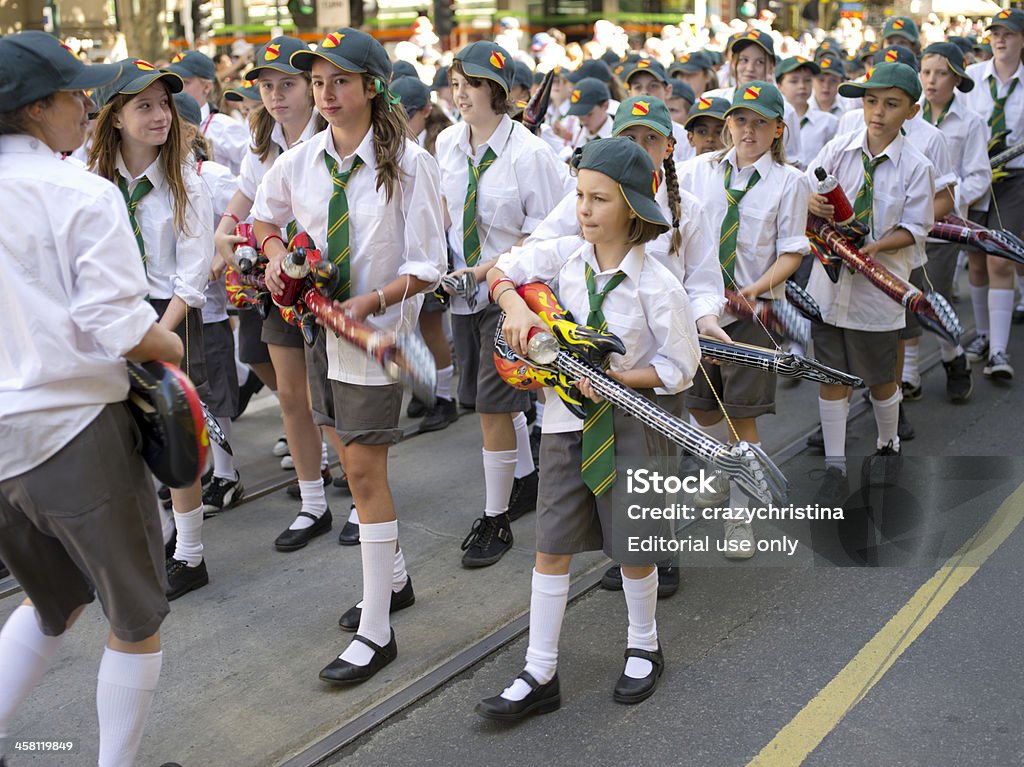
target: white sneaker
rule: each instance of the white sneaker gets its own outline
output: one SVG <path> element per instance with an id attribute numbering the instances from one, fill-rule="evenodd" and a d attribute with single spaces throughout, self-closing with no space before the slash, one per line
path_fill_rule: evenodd
<path id="1" fill-rule="evenodd" d="M 272 449 L 273 456 L 282 457 L 289 454 L 289 450 L 286 437 L 283 436 L 278 438 Z"/>
<path id="2" fill-rule="evenodd" d="M 750 523 L 726 521 L 723 526 L 725 531 L 724 540 L 731 547 L 723 554 L 727 559 L 742 560 L 751 558 L 756 552 L 756 544 Z"/>
<path id="3" fill-rule="evenodd" d="M 693 498 L 693 505 L 698 508 L 712 508 L 720 506 L 728 502 L 730 495 L 730 484 L 727 476 L 723 471 L 715 469 L 706 475 L 710 478 L 708 483 L 712 488 L 711 492 L 705 493 L 698 491 Z"/>
<path id="4" fill-rule="evenodd" d="M 282 457 L 280 464 L 282 470 L 294 470 L 294 464 L 292 456 L 288 454 Z"/>

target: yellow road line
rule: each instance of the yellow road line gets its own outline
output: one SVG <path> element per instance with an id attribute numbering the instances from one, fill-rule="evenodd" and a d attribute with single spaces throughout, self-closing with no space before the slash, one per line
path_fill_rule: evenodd
<path id="1" fill-rule="evenodd" d="M 913 596 L 904 606 L 813 699 L 749 762 L 748 767 L 794 767 L 801 764 L 850 711 L 861 701 L 900 656 L 934 620 L 945 606 L 1024 519 L 1024 483 L 1004 502 L 986 525 L 967 541 Z"/>

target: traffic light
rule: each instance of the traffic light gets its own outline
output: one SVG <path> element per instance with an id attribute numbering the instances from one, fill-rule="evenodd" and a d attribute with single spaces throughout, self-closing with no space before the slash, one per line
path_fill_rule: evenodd
<path id="1" fill-rule="evenodd" d="M 212 28 L 212 3 L 193 0 L 191 7 L 192 31 L 193 39 L 197 40 L 208 34 Z"/>
<path id="2" fill-rule="evenodd" d="M 453 0 L 434 0 L 433 6 L 434 16 L 433 22 L 435 33 L 442 38 L 450 36 L 454 27 L 454 5 Z"/>
<path id="3" fill-rule="evenodd" d="M 315 30 L 318 26 L 317 21 L 315 0 L 288 0 L 286 6 L 296 27 L 305 30 Z"/>

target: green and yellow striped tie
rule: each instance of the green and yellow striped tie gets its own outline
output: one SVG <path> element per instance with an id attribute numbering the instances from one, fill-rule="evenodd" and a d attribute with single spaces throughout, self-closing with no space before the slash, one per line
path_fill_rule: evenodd
<path id="1" fill-rule="evenodd" d="M 479 165 L 474 166 L 471 158 L 467 158 L 468 166 L 468 183 L 463 216 L 463 250 L 467 267 L 474 267 L 479 260 L 481 253 L 481 247 L 479 236 L 477 214 L 477 194 L 479 181 L 484 172 L 494 163 L 497 157 L 492 148 L 488 147 Z"/>
<path id="2" fill-rule="evenodd" d="M 349 214 L 346 187 L 352 174 L 364 164 L 360 157 L 356 156 L 350 170 L 339 172 L 336 160 L 329 154 L 325 152 L 324 156 L 327 167 L 332 177 L 334 189 L 329 201 L 327 243 L 328 256 L 337 267 L 339 275 L 338 286 L 331 298 L 342 302 L 348 298 L 351 287 L 350 261 Z"/>
<path id="3" fill-rule="evenodd" d="M 930 101 L 925 100 L 922 111 L 923 117 L 927 123 L 933 124 L 936 128 L 940 127 L 952 106 L 953 100 L 951 99 L 943 108 L 936 119 L 932 120 L 933 112 Z"/>
<path id="4" fill-rule="evenodd" d="M 117 184 L 125 200 L 134 236 L 135 236 L 144 267 L 147 261 L 145 244 L 138 221 L 135 214 L 140 201 L 153 189 L 153 185 L 145 175 L 137 182 L 134 191 L 129 192 L 128 181 L 118 173 Z"/>
<path id="5" fill-rule="evenodd" d="M 291 248 L 291 244 L 298 232 L 298 226 L 297 221 L 293 219 L 286 226 L 286 237 L 289 249 Z"/>
<path id="6" fill-rule="evenodd" d="M 1006 96 L 1000 98 L 997 96 L 998 92 L 998 84 L 995 76 L 990 76 L 989 80 L 990 92 L 993 103 L 993 109 L 988 121 L 991 131 L 991 135 L 993 136 L 1006 129 L 1005 108 L 1006 102 L 1013 93 L 1019 82 L 1016 78 L 1012 80 Z"/>
<path id="7" fill-rule="evenodd" d="M 864 169 L 864 181 L 856 196 L 854 203 L 855 220 L 865 223 L 873 232 L 873 193 L 874 173 L 877 167 L 888 158 L 885 154 L 871 159 L 867 153 L 862 150 L 862 161 Z"/>
<path id="8" fill-rule="evenodd" d="M 738 228 L 740 219 L 739 205 L 744 196 L 761 179 L 758 170 L 754 171 L 746 187 L 741 190 L 731 188 L 732 170 L 732 164 L 727 161 L 724 179 L 725 192 L 728 203 L 728 207 L 720 229 L 720 238 L 719 257 L 726 288 L 732 289 L 736 287 L 734 274 L 737 251 Z"/>
<path id="9" fill-rule="evenodd" d="M 584 405 L 586 415 L 583 431 L 581 472 L 583 480 L 596 497 L 600 497 L 611 488 L 616 478 L 614 439 L 614 421 L 610 403 L 607 399 L 599 403 L 586 399 Z M 601 308 L 606 296 L 626 278 L 621 270 L 611 277 L 602 291 L 597 290 L 594 272 L 590 264 L 585 264 L 585 274 L 590 310 L 586 325 L 603 331 L 607 329 L 607 322 Z"/>

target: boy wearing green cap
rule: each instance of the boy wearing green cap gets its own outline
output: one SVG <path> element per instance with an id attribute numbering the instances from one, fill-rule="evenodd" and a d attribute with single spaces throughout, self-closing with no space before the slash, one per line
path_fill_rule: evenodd
<path id="1" fill-rule="evenodd" d="M 925 238 L 933 225 L 934 165 L 901 133 L 904 123 L 918 113 L 921 88 L 916 72 L 904 63 L 880 63 L 864 82 L 846 83 L 839 88 L 843 96 L 863 98 L 865 129 L 839 136 L 825 146 L 809 167 L 808 175 L 818 167 L 835 176 L 853 204 L 857 218 L 869 228 L 867 243 L 860 249 L 901 278 L 908 279 L 912 268 L 923 256 Z M 816 263 L 807 288 L 821 307 L 825 323 L 811 325 L 817 358 L 825 364 L 861 376 L 870 390 L 877 430 L 875 459 L 865 463 L 866 483 L 877 482 L 876 471 L 891 482 L 900 450 L 898 427 L 901 397 L 897 353 L 900 331 L 905 325 L 905 309 L 868 282 L 864 277 L 842 269 L 835 285 Z M 826 475 L 818 495 L 821 505 L 842 505 L 850 489 L 846 474 L 845 447 L 849 386 L 821 385 L 819 403 L 826 458 Z M 824 219 L 831 219 L 834 211 L 821 195 L 812 194 L 808 210 Z"/>
<path id="2" fill-rule="evenodd" d="M 687 138 L 695 156 L 722 150 L 724 146 L 722 135 L 724 127 L 725 113 L 731 106 L 730 102 L 722 98 L 700 96 L 691 108 L 689 115 L 684 127 L 687 133 Z"/>
<path id="3" fill-rule="evenodd" d="M 816 59 L 820 72 L 814 76 L 814 97 L 810 102 L 810 110 L 825 112 L 840 118 L 847 106 L 838 95 L 838 86 L 847 79 L 845 66 L 841 57 L 834 53 L 826 53 Z"/>
<path id="4" fill-rule="evenodd" d="M 625 80 L 630 98 L 645 97 L 655 98 L 666 104 L 672 93 L 670 83 L 663 66 L 657 61 L 646 59 L 641 59 L 627 72 Z M 673 141 L 673 156 L 677 163 L 687 159 L 685 131 L 680 124 L 672 123 Z"/>
<path id="5" fill-rule="evenodd" d="M 672 273 L 646 253 L 646 244 L 670 227 L 654 197 L 658 178 L 649 155 L 631 140 L 620 137 L 588 143 L 573 159 L 577 176 L 577 215 L 585 243 L 574 237 L 538 243 L 503 256 L 489 274 L 493 298 L 507 315 L 503 329 L 507 342 L 523 357 L 532 328 L 547 328 L 516 292 L 516 286 L 539 281 L 550 285 L 564 308 L 594 327 L 605 326 L 623 341 L 627 353 L 612 356 L 608 375 L 650 399 L 656 386 L 674 394 L 687 387 L 698 367 L 698 340 L 689 302 Z M 651 454 L 645 428 L 596 395 L 586 378 L 578 385 L 586 400 L 587 417 L 581 420 L 569 412 L 558 397 L 550 397 L 544 414 L 537 524 L 537 549 L 531 587 L 529 643 L 524 671 L 501 693 L 480 702 L 475 711 L 488 720 L 513 721 L 557 710 L 561 703 L 558 669 L 559 641 L 569 590 L 569 570 L 573 554 L 600 549 L 622 565 L 622 585 L 629 620 L 625 667 L 613 690 L 616 703 L 637 704 L 654 694 L 665 663 L 655 621 L 659 577 L 651 555 L 629 550 L 629 536 L 657 535 L 658 528 L 643 520 L 629 520 L 613 502 L 612 490 L 625 473 L 619 466 L 623 456 L 645 457 Z"/>
<path id="6" fill-rule="evenodd" d="M 578 119 L 580 127 L 570 144 L 564 147 L 559 153 L 559 159 L 567 162 L 576 148 L 596 139 L 612 137 L 612 121 L 608 114 L 611 96 L 606 84 L 595 78 L 584 78 L 576 84 L 570 96 L 567 114 Z"/>
<path id="7" fill-rule="evenodd" d="M 475 522 L 463 545 L 463 566 L 482 567 L 497 563 L 513 544 L 509 501 L 514 492 L 525 499 L 516 514 L 532 510 L 537 478 L 530 451 L 526 412 L 530 404 L 527 392 L 514 389 L 501 379 L 494 366 L 493 341 L 500 311 L 487 300 L 486 273 L 500 255 L 529 235 L 561 198 L 564 189 L 563 168 L 547 145 L 506 114 L 512 74 L 510 54 L 494 43 L 483 41 L 469 45 L 457 54 L 449 72 L 456 104 L 462 115 L 462 122 L 443 131 L 437 139 L 437 157 L 448 220 L 448 242 L 455 275 L 470 273 L 478 286 L 472 296 L 452 295 L 451 304 L 454 342 L 460 373 L 458 400 L 466 406 L 476 406 L 482 430 L 485 497 L 483 513 Z"/>
<path id="8" fill-rule="evenodd" d="M 924 50 L 921 63 L 921 76 L 923 91 L 921 102 L 923 119 L 937 128 L 946 140 L 957 181 L 955 213 L 967 219 L 969 208 L 989 193 L 992 175 L 987 150 L 988 129 L 983 119 L 967 106 L 965 95 L 975 87 L 974 81 L 966 74 L 964 53 L 953 43 L 935 43 Z M 947 378 L 947 393 L 953 402 L 965 402 L 972 392 L 970 363 L 961 347 L 940 338 L 940 349 Z M 951 298 L 960 245 L 930 240 L 927 248 L 929 281 L 941 295 Z M 905 381 L 909 361 L 915 354 L 905 355 L 904 376 Z"/>
<path id="9" fill-rule="evenodd" d="M 993 18 L 988 29 L 993 55 L 991 60 L 970 65 L 965 72 L 977 84 L 966 96 L 967 104 L 989 124 L 987 134 L 993 137 L 1007 130 L 1006 146 L 1013 146 L 1024 140 L 1024 87 L 1024 67 L 1021 63 L 1021 55 L 1024 50 L 1024 10 L 1003 10 Z M 969 280 L 978 336 L 967 347 L 967 355 L 973 361 L 985 362 L 984 375 L 1010 381 L 1014 373 L 1007 351 L 1013 312 L 1013 295 L 1014 269 L 1009 261 L 978 253 L 969 253 Z M 993 184 L 991 196 L 977 204 L 971 213 L 971 219 L 984 226 L 1008 229 L 1019 235 L 1023 229 L 1016 223 L 1018 212 L 1024 209 L 1024 155 L 1006 164 L 1010 176 Z"/>
<path id="10" fill-rule="evenodd" d="M 916 55 L 920 55 L 921 50 L 920 43 L 920 34 L 917 26 L 913 19 L 906 17 L 893 17 L 888 20 L 882 29 L 881 38 L 883 47 L 898 46 L 906 47 Z"/>
<path id="11" fill-rule="evenodd" d="M 792 160 L 801 168 L 805 168 L 823 146 L 836 135 L 839 120 L 832 115 L 821 111 L 812 112 L 809 107 L 814 79 L 821 71 L 820 66 L 813 61 L 802 57 L 791 57 L 780 62 L 776 68 L 776 82 L 788 105 L 792 107 L 799 119 L 800 141 L 800 155 Z"/>

